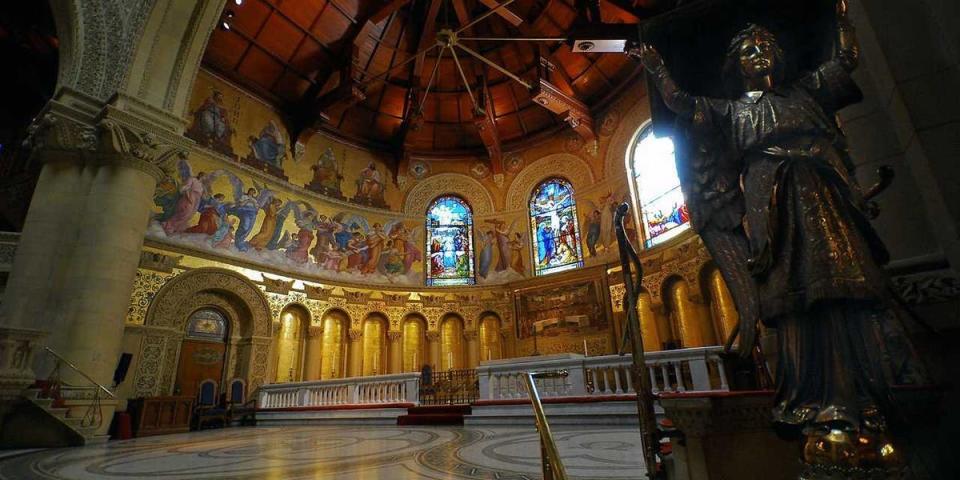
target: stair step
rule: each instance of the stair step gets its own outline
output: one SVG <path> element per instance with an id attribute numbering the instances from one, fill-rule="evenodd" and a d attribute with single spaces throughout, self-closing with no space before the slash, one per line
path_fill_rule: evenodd
<path id="1" fill-rule="evenodd" d="M 463 425 L 464 419 L 463 415 L 451 414 L 418 414 L 416 415 L 403 415 L 398 417 L 396 425 Z"/>
<path id="2" fill-rule="evenodd" d="M 408 414 L 412 415 L 431 414 L 446 414 L 469 415 L 472 411 L 470 405 L 440 405 L 436 406 L 421 406 L 408 408 Z"/>

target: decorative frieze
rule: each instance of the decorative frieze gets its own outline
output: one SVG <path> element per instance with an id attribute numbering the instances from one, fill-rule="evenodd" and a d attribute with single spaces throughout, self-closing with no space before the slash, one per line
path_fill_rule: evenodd
<path id="1" fill-rule="evenodd" d="M 312 286 L 314 285 L 304 284 L 304 291 L 307 297 L 307 298 L 316 300 L 325 301 L 329 299 L 332 295 L 335 287 Z"/>
<path id="2" fill-rule="evenodd" d="M 347 303 L 360 304 L 365 304 L 369 302 L 369 298 L 372 293 L 365 291 L 358 291 L 344 290 L 344 296 L 346 299 Z"/>
<path id="3" fill-rule="evenodd" d="M 179 263 L 183 258 L 183 256 L 174 256 L 156 252 L 142 251 L 141 253 L 139 265 L 140 268 L 152 270 L 163 273 L 171 273 L 174 269 L 178 267 Z"/>
<path id="4" fill-rule="evenodd" d="M 294 281 L 292 280 L 284 280 L 279 278 L 273 279 L 263 274 L 263 283 L 267 292 L 285 295 L 289 293 L 292 288 Z"/>
<path id="5" fill-rule="evenodd" d="M 383 293 L 383 298 L 386 305 L 391 306 L 402 306 L 409 302 L 410 296 L 408 293 Z"/>

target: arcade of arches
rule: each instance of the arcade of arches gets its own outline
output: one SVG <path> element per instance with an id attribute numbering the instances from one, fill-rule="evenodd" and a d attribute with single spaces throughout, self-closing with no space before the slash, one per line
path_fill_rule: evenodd
<path id="1" fill-rule="evenodd" d="M 0 121 L 0 186 L 11 192 L 12 204 L 0 206 L 0 318 L 0 340 L 48 347 L 78 368 L 61 372 L 64 384 L 94 382 L 116 388 L 108 409 L 122 411 L 135 399 L 181 396 L 199 398 L 205 381 L 225 395 L 238 384 L 248 400 L 266 385 L 470 369 L 538 355 L 616 355 L 626 330 L 625 291 L 613 216 L 621 202 L 631 207 L 624 226 L 645 270 L 637 309 L 645 351 L 660 352 L 724 345 L 739 324 L 738 312 L 723 276 L 692 225 L 673 160 L 673 140 L 655 135 L 641 64 L 624 55 L 574 54 L 566 44 L 542 54 L 516 45 L 482 50 L 525 78 L 541 75 L 578 109 L 552 110 L 509 77 L 470 57 L 461 78 L 452 59 L 435 51 L 414 56 L 443 21 L 461 26 L 496 2 L 466 0 L 324 1 L 63 0 L 0 16 L 0 43 L 19 52 L 38 77 L 34 105 L 22 99 Z M 873 183 L 876 164 L 893 163 L 898 182 L 878 201 L 883 214 L 874 225 L 890 246 L 895 285 L 944 338 L 956 338 L 960 216 L 950 194 L 960 182 L 949 140 L 957 135 L 957 44 L 929 33 L 917 42 L 943 53 L 942 63 L 907 74 L 897 69 L 904 49 L 894 49 L 893 14 L 850 0 L 869 64 L 858 72 L 868 103 L 840 114 L 864 183 Z M 538 36 L 543 27 L 572 32 L 580 2 L 521 0 L 473 27 L 476 34 Z M 634 24 L 656 6 L 678 2 L 594 2 L 607 20 Z M 39 348 L 10 378 L 44 377 L 59 362 Z M 925 1 L 930 19 L 948 7 Z M 122 358 L 124 375 L 113 377 Z M 17 369 L 0 362 L 0 373 Z"/>

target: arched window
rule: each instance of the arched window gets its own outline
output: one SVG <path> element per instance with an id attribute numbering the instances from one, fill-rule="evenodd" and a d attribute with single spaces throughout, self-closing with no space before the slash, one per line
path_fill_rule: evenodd
<path id="1" fill-rule="evenodd" d="M 627 167 L 633 179 L 631 188 L 636 206 L 639 212 L 644 236 L 644 245 L 648 248 L 674 237 L 689 227 L 689 215 L 681 189 L 675 162 L 673 140 L 668 137 L 657 137 L 649 123 L 638 130 L 627 156 Z"/>
<path id="2" fill-rule="evenodd" d="M 544 181 L 534 190 L 529 204 L 532 242 L 535 272 L 537 276 L 544 275 L 580 267 L 583 263 L 577 214 L 573 188 L 568 181 L 560 178 L 552 178 Z"/>
<path id="3" fill-rule="evenodd" d="M 426 270 L 426 285 L 431 286 L 454 285 L 469 285 L 475 283 L 473 250 L 473 221 L 471 208 L 462 198 L 446 194 L 434 200 L 427 211 L 426 234 L 426 252 L 428 252 L 428 260 Z"/>

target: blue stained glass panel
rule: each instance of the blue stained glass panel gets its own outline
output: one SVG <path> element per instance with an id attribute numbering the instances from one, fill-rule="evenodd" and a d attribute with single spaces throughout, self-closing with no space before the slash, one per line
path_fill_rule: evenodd
<path id="1" fill-rule="evenodd" d="M 575 199 L 572 187 L 565 179 L 553 178 L 541 183 L 534 192 L 530 202 L 531 233 L 535 272 L 537 276 L 578 268 L 583 265 L 583 258 Z"/>
<path id="2" fill-rule="evenodd" d="M 426 264 L 426 285 L 431 286 L 470 285 L 475 283 L 473 248 L 473 223 L 472 212 L 468 204 L 461 198 L 454 196 L 442 196 L 433 201 L 427 213 L 426 234 L 426 250 L 428 257 Z"/>

